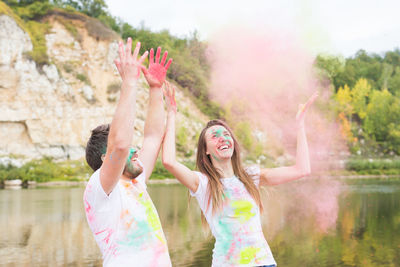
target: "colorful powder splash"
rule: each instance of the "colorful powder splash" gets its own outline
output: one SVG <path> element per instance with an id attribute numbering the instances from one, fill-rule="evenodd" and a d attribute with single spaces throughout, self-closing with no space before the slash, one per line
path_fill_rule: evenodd
<path id="1" fill-rule="evenodd" d="M 299 104 L 304 103 L 316 90 L 321 95 L 306 114 L 306 130 L 308 139 L 312 169 L 314 176 L 319 173 L 340 167 L 342 158 L 348 154 L 346 145 L 342 139 L 334 116 L 329 109 L 332 89 L 329 84 L 322 84 L 317 76 L 313 67 L 314 58 L 302 44 L 295 34 L 288 32 L 271 31 L 267 34 L 248 28 L 235 27 L 222 30 L 211 39 L 209 45 L 209 57 L 212 64 L 212 83 L 210 91 L 213 99 L 227 108 L 231 117 L 237 121 L 247 121 L 261 129 L 266 138 L 268 149 L 264 152 L 275 158 L 285 155 L 290 155 L 295 158 L 297 132 L 295 126 L 295 118 Z M 337 199 L 340 183 L 330 183 L 330 186 L 321 186 L 314 190 L 306 202 L 310 206 L 306 210 L 316 216 L 321 229 L 325 230 L 333 225 L 337 217 Z M 298 193 L 303 191 L 300 187 Z"/>

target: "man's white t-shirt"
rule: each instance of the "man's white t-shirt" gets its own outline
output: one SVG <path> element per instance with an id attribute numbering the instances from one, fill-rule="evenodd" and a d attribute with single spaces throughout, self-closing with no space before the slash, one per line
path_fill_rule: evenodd
<path id="1" fill-rule="evenodd" d="M 84 194 L 84 203 L 86 215 L 89 226 L 93 233 L 96 241 L 103 255 L 103 266 L 111 267 L 118 266 L 141 266 L 145 267 L 162 266 L 171 266 L 166 239 L 164 235 L 158 215 L 153 203 L 146 190 L 145 175 L 145 171 L 135 179 L 131 181 L 120 180 L 112 191 L 108 196 L 104 191 L 100 182 L 100 169 L 93 173 L 86 187 Z"/>
<path id="2" fill-rule="evenodd" d="M 189 191 L 191 195 L 196 197 L 200 207 L 203 212 L 210 227 L 212 233 L 216 240 L 213 252 L 212 266 L 218 267 L 225 266 L 252 266 L 271 265 L 276 264 L 262 231 L 259 208 L 240 180 L 236 176 L 220 179 L 224 187 L 224 192 L 223 205 L 221 210 L 213 214 L 212 209 L 212 202 L 208 207 L 208 178 L 200 172 L 196 172 L 199 178 L 199 185 L 196 192 Z M 256 186 L 259 187 L 260 171 L 259 166 L 254 166 L 246 170 L 253 179 Z"/>

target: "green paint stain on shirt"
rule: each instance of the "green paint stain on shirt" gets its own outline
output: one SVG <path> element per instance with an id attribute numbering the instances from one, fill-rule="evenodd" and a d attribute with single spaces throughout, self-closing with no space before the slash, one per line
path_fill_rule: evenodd
<path id="1" fill-rule="evenodd" d="M 260 249 L 260 248 L 251 247 L 247 247 L 247 248 L 242 249 L 240 253 L 240 257 L 239 262 L 241 264 L 249 264 L 252 260 L 256 258 L 256 255 Z"/>
<path id="2" fill-rule="evenodd" d="M 231 206 L 232 206 L 234 212 L 234 216 L 238 218 L 241 223 L 247 222 L 249 220 L 254 216 L 257 215 L 253 212 L 252 211 L 253 205 L 251 202 L 244 200 L 235 200 L 231 202 Z"/>
<path id="3" fill-rule="evenodd" d="M 127 240 L 118 242 L 121 245 L 125 246 L 129 246 L 137 248 L 141 247 L 141 246 L 149 241 L 149 234 L 151 231 L 147 222 L 143 221 L 138 221 L 136 222 L 136 226 L 135 228 L 130 230 L 126 237 L 126 239 Z"/>
<path id="4" fill-rule="evenodd" d="M 219 232 L 224 238 L 219 239 L 220 243 L 221 244 L 217 247 L 215 248 L 217 249 L 216 254 L 222 255 L 226 255 L 230 248 L 233 240 L 232 231 L 229 226 L 230 225 L 225 224 L 220 220 L 217 225 L 219 229 Z"/>
<path id="5" fill-rule="evenodd" d="M 147 220 L 149 225 L 153 231 L 157 231 L 161 229 L 161 224 L 151 202 L 152 201 L 147 200 L 145 201 L 141 201 L 141 204 L 145 207 Z"/>

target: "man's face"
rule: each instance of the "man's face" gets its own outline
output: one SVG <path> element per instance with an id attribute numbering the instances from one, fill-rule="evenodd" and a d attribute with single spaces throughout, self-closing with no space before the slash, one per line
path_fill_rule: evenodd
<path id="1" fill-rule="evenodd" d="M 126 163 L 123 174 L 129 178 L 131 179 L 135 179 L 137 177 L 143 172 L 143 168 L 140 164 L 138 160 L 138 150 L 135 148 L 131 148 L 130 151 L 129 155 L 126 161 Z"/>

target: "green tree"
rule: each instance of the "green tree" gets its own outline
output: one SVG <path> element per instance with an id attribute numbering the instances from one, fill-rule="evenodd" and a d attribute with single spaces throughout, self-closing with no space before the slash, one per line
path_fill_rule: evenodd
<path id="1" fill-rule="evenodd" d="M 389 131 L 388 126 L 392 121 L 394 117 L 390 113 L 392 104 L 395 102 L 395 98 L 392 96 L 388 90 L 385 89 L 381 91 L 377 90 L 373 90 L 371 94 L 370 101 L 367 108 L 367 113 L 363 125 L 364 130 L 372 137 L 378 142 L 382 142 L 387 141 Z"/>
<path id="2" fill-rule="evenodd" d="M 318 55 L 316 58 L 315 63 L 314 63 L 316 67 L 323 71 L 323 75 L 324 75 L 332 82 L 334 81 L 339 73 L 343 72 L 344 66 L 344 59 L 339 57 L 337 57 L 330 55 Z"/>
<path id="3" fill-rule="evenodd" d="M 363 78 L 360 78 L 352 89 L 351 91 L 352 99 L 352 104 L 354 111 L 358 116 L 362 121 L 366 116 L 368 100 L 368 97 L 371 91 L 371 87 L 367 80 Z"/>
<path id="4" fill-rule="evenodd" d="M 338 104 L 337 108 L 338 110 L 338 112 L 343 112 L 347 117 L 351 118 L 352 115 L 354 111 L 352 103 L 353 101 L 352 95 L 350 89 L 346 84 L 343 88 L 341 86 L 338 90 L 336 96 L 336 100 Z"/>
<path id="5" fill-rule="evenodd" d="M 398 97 L 400 97 L 400 68 L 398 65 L 393 72 L 391 77 L 389 78 L 387 83 L 387 87 L 390 92 Z"/>

